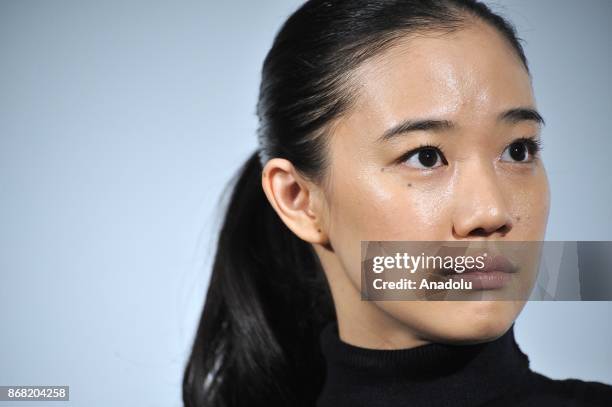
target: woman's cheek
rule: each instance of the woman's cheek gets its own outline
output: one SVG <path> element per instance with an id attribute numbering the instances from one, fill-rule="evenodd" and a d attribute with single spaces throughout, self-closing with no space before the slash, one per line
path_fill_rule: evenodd
<path id="1" fill-rule="evenodd" d="M 514 240 L 543 240 L 546 228 L 548 218 L 550 198 L 550 193 L 546 173 L 542 167 L 535 169 L 533 173 L 528 177 L 521 178 L 517 177 L 501 177 L 500 180 L 505 186 L 505 194 L 510 203 L 510 207 L 514 222 L 512 234 Z"/>
<path id="2" fill-rule="evenodd" d="M 444 184 L 430 180 L 424 181 L 396 173 L 369 177 L 367 182 L 362 183 L 361 187 L 354 191 L 356 199 L 348 200 L 351 205 L 347 213 L 351 214 L 347 221 L 360 229 L 354 231 L 353 237 L 362 240 L 445 240 L 448 236 L 447 232 L 451 229 L 449 213 L 449 204 L 452 197 L 451 187 L 448 183 Z"/>
<path id="3" fill-rule="evenodd" d="M 412 215 L 411 213 L 413 233 L 415 236 L 415 240 L 446 240 L 450 239 L 452 229 L 451 218 L 451 211 L 453 196 L 451 185 L 441 186 L 431 186 L 426 189 L 416 189 L 411 193 Z"/>

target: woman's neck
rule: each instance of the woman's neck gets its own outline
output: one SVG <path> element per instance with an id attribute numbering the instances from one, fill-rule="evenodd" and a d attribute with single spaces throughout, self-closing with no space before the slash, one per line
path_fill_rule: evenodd
<path id="1" fill-rule="evenodd" d="M 516 344 L 512 327 L 503 335 L 493 341 L 469 345 L 452 345 L 432 343 L 405 349 L 369 349 L 352 345 L 340 340 L 337 323 L 333 322 L 324 329 L 320 338 L 323 354 L 326 360 L 327 371 L 324 388 L 319 398 L 318 406 L 365 406 L 402 405 L 412 401 L 416 405 L 441 406 L 447 405 L 460 406 L 473 406 L 496 398 L 518 386 L 530 370 L 528 358 Z"/>

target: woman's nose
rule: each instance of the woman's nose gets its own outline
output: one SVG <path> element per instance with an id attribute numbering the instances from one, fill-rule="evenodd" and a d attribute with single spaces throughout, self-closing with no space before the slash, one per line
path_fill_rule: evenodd
<path id="1" fill-rule="evenodd" d="M 478 165 L 478 167 L 461 175 L 462 179 L 457 183 L 458 187 L 454 195 L 455 202 L 452 221 L 453 225 L 453 235 L 458 238 L 464 238 L 476 236 L 483 236 L 488 237 L 494 235 L 503 236 L 509 232 L 513 225 L 509 204 L 504 197 L 502 189 L 503 185 L 499 182 L 494 169 L 486 165 Z"/>

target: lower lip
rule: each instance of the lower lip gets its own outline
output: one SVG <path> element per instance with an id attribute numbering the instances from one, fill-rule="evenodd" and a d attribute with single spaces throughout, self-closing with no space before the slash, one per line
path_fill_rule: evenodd
<path id="1" fill-rule="evenodd" d="M 475 272 L 457 273 L 452 276 L 452 280 L 459 281 L 462 279 L 465 282 L 472 282 L 472 290 L 482 290 L 499 289 L 505 287 L 512 279 L 512 273 L 508 273 L 499 271 L 494 271 L 486 272 L 479 271 Z"/>

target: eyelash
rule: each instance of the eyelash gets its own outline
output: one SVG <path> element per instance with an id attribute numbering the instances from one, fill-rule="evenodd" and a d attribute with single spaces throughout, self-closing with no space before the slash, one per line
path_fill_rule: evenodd
<path id="1" fill-rule="evenodd" d="M 401 163 L 407 160 L 417 153 L 422 150 L 430 149 L 434 149 L 439 151 L 444 164 L 449 165 L 446 159 L 443 151 L 440 145 L 432 143 L 428 143 L 426 144 L 422 144 L 418 147 L 411 150 L 405 153 L 399 158 L 398 157 L 397 163 Z"/>
<path id="2" fill-rule="evenodd" d="M 519 138 L 510 143 L 507 147 L 514 143 L 521 142 L 525 143 L 527 147 L 529 153 L 534 159 L 537 158 L 542 150 L 542 144 L 541 139 L 535 136 L 525 137 Z"/>
<path id="3" fill-rule="evenodd" d="M 528 137 L 522 137 L 514 140 L 506 146 L 502 152 L 511 145 L 515 143 L 523 143 L 525 144 L 530 155 L 533 157 L 532 160 L 538 158 L 543 148 L 541 140 L 535 136 Z M 425 143 L 403 154 L 397 161 L 398 164 L 407 160 L 422 150 L 430 149 L 434 149 L 439 151 L 443 164 L 448 165 L 443 149 L 439 144 L 431 143 Z"/>

